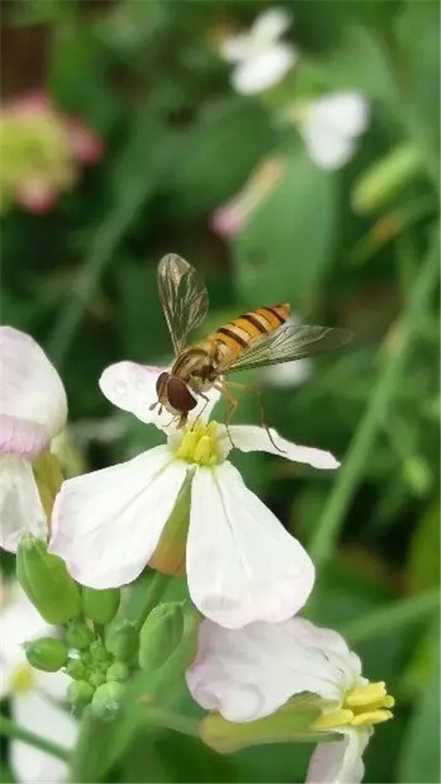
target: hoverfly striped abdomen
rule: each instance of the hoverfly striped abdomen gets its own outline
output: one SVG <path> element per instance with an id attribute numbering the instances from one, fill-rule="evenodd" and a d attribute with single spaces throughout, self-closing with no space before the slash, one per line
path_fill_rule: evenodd
<path id="1" fill-rule="evenodd" d="M 223 362 L 229 362 L 233 356 L 237 356 L 264 335 L 271 333 L 285 323 L 290 314 L 290 307 L 289 303 L 284 303 L 255 309 L 243 314 L 220 328 L 211 336 L 219 346 Z"/>

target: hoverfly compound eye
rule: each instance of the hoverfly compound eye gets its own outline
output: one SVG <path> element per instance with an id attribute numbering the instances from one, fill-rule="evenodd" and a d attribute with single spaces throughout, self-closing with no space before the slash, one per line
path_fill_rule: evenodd
<path id="1" fill-rule="evenodd" d="M 158 376 L 156 384 L 156 391 L 159 399 L 163 393 L 166 387 L 170 374 L 167 372 L 163 372 Z"/>
<path id="2" fill-rule="evenodd" d="M 186 384 L 180 379 L 173 376 L 169 376 L 167 384 L 167 394 L 169 402 L 174 409 L 185 414 L 197 406 L 197 401 L 191 394 Z"/>

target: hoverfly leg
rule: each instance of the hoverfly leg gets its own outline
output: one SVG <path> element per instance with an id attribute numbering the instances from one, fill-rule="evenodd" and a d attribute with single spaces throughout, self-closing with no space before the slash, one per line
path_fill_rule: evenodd
<path id="1" fill-rule="evenodd" d="M 270 442 L 275 449 L 282 454 L 286 454 L 286 450 L 284 450 L 276 444 L 273 438 L 270 430 L 266 422 L 265 418 L 265 414 L 262 396 L 262 393 L 260 389 L 256 389 L 255 391 L 257 395 L 259 404 L 261 423 L 267 434 Z"/>
<path id="2" fill-rule="evenodd" d="M 228 438 L 232 447 L 232 448 L 236 448 L 232 438 L 229 425 L 233 417 L 239 403 L 239 401 L 232 394 L 225 381 L 221 381 L 218 385 L 214 385 L 216 389 L 217 389 L 223 393 L 226 399 L 228 408 L 226 414 L 225 426 Z"/>
<path id="3" fill-rule="evenodd" d="M 159 400 L 156 400 L 154 403 L 149 406 L 149 410 L 152 411 L 159 405 Z"/>

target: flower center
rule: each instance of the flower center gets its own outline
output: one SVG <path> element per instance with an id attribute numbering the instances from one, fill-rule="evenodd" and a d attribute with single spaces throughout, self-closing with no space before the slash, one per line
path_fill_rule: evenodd
<path id="1" fill-rule="evenodd" d="M 344 725 L 357 726 L 370 726 L 392 719 L 393 715 L 390 709 L 395 705 L 395 699 L 387 693 L 385 682 L 374 682 L 353 688 L 346 692 L 341 708 L 321 715 L 313 724 L 315 729 L 326 730 Z"/>
<path id="2" fill-rule="evenodd" d="M 17 666 L 11 675 L 10 682 L 10 688 L 12 693 L 21 693 L 29 691 L 35 684 L 35 675 L 31 667 L 25 662 L 17 665 Z"/>
<path id="3" fill-rule="evenodd" d="M 184 430 L 183 435 L 179 435 L 179 441 L 171 444 L 176 458 L 184 460 L 188 462 L 203 466 L 214 466 L 223 461 L 222 451 L 218 447 L 218 427 L 217 422 L 213 421 L 208 424 L 201 422 L 197 422 L 192 425 L 187 426 Z"/>

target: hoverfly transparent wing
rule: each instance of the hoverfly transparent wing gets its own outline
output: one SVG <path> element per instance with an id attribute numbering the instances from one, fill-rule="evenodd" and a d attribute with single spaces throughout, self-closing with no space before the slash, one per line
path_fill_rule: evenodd
<path id="1" fill-rule="evenodd" d="M 340 348 L 350 341 L 353 335 L 349 330 L 319 326 L 297 325 L 290 323 L 286 323 L 270 334 L 263 336 L 226 368 L 221 373 L 229 373 L 235 371 L 255 368 L 287 362 L 307 357 L 314 354 Z"/>
<path id="2" fill-rule="evenodd" d="M 158 285 L 160 300 L 171 337 L 175 354 L 179 354 L 185 346 L 188 334 L 205 318 L 208 308 L 208 293 L 196 270 L 187 261 L 175 254 L 168 254 L 161 259 L 158 266 Z"/>

